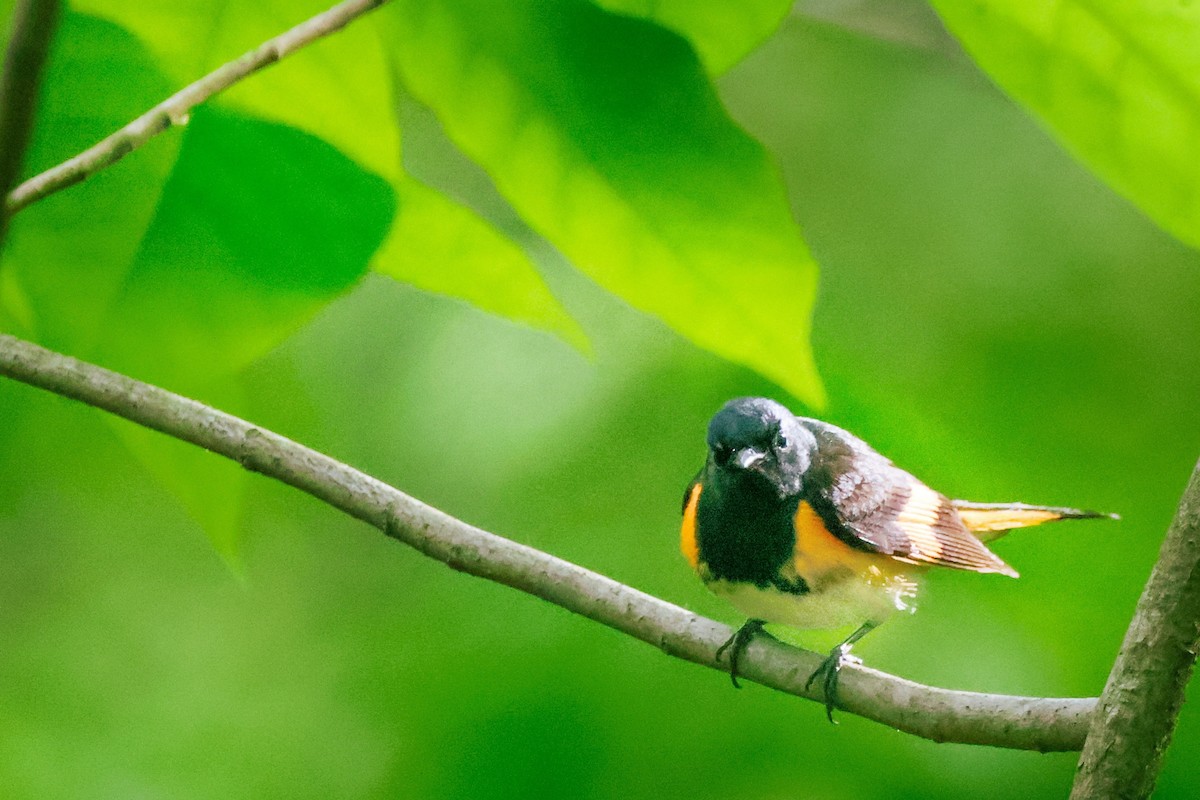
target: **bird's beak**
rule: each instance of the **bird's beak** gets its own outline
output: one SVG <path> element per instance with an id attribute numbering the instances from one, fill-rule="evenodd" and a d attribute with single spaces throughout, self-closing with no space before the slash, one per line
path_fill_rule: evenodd
<path id="1" fill-rule="evenodd" d="M 748 470 L 752 469 L 765 460 L 766 454 L 752 447 L 746 447 L 735 452 L 730 462 L 737 468 L 743 470 Z"/>

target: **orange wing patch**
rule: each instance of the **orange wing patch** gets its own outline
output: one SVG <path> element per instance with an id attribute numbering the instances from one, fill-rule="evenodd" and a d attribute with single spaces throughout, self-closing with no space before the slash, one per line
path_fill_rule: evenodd
<path id="1" fill-rule="evenodd" d="M 853 548 L 829 532 L 823 520 L 808 502 L 800 502 L 794 520 L 796 536 L 792 566 L 797 576 L 802 578 L 811 585 L 819 586 L 824 579 L 851 574 L 877 573 L 889 560 L 875 554 Z"/>
<path id="2" fill-rule="evenodd" d="M 693 487 L 684 509 L 683 519 L 681 529 L 681 538 L 680 547 L 683 555 L 693 569 L 699 570 L 699 549 L 696 534 L 696 522 L 699 499 L 703 486 L 697 482 Z"/>

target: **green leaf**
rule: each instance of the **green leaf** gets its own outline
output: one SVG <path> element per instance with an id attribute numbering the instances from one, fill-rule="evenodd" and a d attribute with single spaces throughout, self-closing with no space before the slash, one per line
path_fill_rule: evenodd
<path id="1" fill-rule="evenodd" d="M 386 60 L 369 18 L 361 19 L 289 56 L 286 60 L 237 83 L 219 96 L 221 104 L 260 118 L 296 127 L 323 139 L 368 169 L 390 180 L 399 175 L 399 138 L 392 111 L 392 96 Z M 268 3 L 233 3 L 222 0 L 144 0 L 135 4 L 117 0 L 82 0 L 85 5 L 121 23 L 139 35 L 156 54 L 178 84 L 185 84 L 330 7 L 328 0 L 286 0 Z"/>
<path id="2" fill-rule="evenodd" d="M 11 28 L 13 17 L 13 0 L 0 0 L 0 47 L 7 47 L 8 40 L 11 35 Z"/>
<path id="3" fill-rule="evenodd" d="M 384 54 L 368 18 L 361 19 L 289 56 L 286 60 L 237 83 L 219 96 L 221 104 L 261 118 L 297 127 L 326 140 L 372 172 L 392 180 L 399 172 L 399 139 L 392 111 L 392 96 Z M 182 86 L 330 7 L 330 0 L 277 0 L 273 2 L 240 3 L 217 0 L 76 0 L 79 7 L 117 22 L 142 39 L 177 86 Z"/>
<path id="4" fill-rule="evenodd" d="M 791 0 L 612 0 L 592 0 L 598 5 L 612 12 L 647 18 L 682 35 L 690 41 L 711 74 L 721 74 L 739 61 L 774 32 L 788 14 L 792 4 Z"/>
<path id="5" fill-rule="evenodd" d="M 387 182 L 364 171 L 320 140 L 288 127 L 250 119 L 217 108 L 199 109 L 189 125 L 176 167 L 164 189 L 158 211 L 107 321 L 103 352 L 123 370 L 168 383 L 181 377 L 203 382 L 234 373 L 255 361 L 362 276 L 394 213 L 395 201 Z"/>
<path id="6" fill-rule="evenodd" d="M 581 329 L 556 300 L 521 248 L 469 209 L 411 178 L 400 182 L 402 211 L 397 217 L 388 237 L 375 259 L 373 270 L 424 290 L 466 300 L 481 309 L 555 333 L 584 353 L 589 351 L 588 340 Z"/>
<path id="7" fill-rule="evenodd" d="M 248 119 L 220 110 L 200 109 L 183 135 L 168 134 L 88 181 L 38 203 L 15 217 L 0 284 L 4 324 L 49 344 L 189 395 L 233 401 L 240 396 L 233 375 L 270 349 L 360 278 L 391 221 L 396 201 L 390 187 L 314 137 L 291 128 Z M 137 40 L 111 22 L 68 14 L 48 76 L 28 171 L 37 172 L 81 150 L 167 96 L 172 89 Z M 132 433 L 121 425 L 122 437 L 150 470 L 175 489 L 224 554 L 231 555 L 244 474 L 154 434 Z"/>
<path id="8" fill-rule="evenodd" d="M 22 338 L 33 338 L 36 324 L 33 311 L 23 289 L 17 280 L 14 269 L 5 269 L 0 261 L 0 329 Z"/>
<path id="9" fill-rule="evenodd" d="M 197 447 L 110 415 L 105 415 L 104 419 L 121 441 L 155 479 L 168 489 L 180 502 L 190 517 L 201 526 L 215 550 L 236 573 L 241 571 L 240 523 L 249 476 L 241 466 L 229 460 L 215 456 Z M 185 381 L 186 386 L 175 386 L 181 393 L 231 413 L 240 413 L 247 405 L 242 387 L 236 379 L 229 378 L 207 383 Z"/>
<path id="10" fill-rule="evenodd" d="M 808 342 L 817 270 L 792 219 L 780 175 L 765 151 L 728 118 L 694 53 L 675 36 L 645 21 L 607 13 L 581 0 L 515 0 L 500 6 L 480 0 L 409 0 L 384 9 L 394 56 L 413 95 L 435 111 L 455 144 L 484 167 L 513 207 L 582 271 L 633 305 L 655 315 L 696 344 L 760 371 L 809 404 L 819 404 L 823 397 Z"/>
<path id="11" fill-rule="evenodd" d="M 534 265 L 518 247 L 467 209 L 437 195 L 403 173 L 391 71 L 376 30 L 368 16 L 238 84 L 220 96 L 220 104 L 304 130 L 327 141 L 368 170 L 388 180 L 401 201 L 387 246 L 375 257 L 374 270 L 424 289 L 464 299 L 487 311 L 554 332 L 577 346 L 586 346 L 580 330 L 546 286 Z M 223 0 L 143 0 L 134 4 L 121 0 L 81 0 L 81 4 L 130 28 L 147 42 L 181 85 L 329 7 L 327 0 L 289 0 L 271 3 L 230 3 Z"/>
<path id="12" fill-rule="evenodd" d="M 121 285 L 151 218 L 177 151 L 178 137 L 160 136 L 136 155 L 15 215 L 3 257 L 3 270 L 10 273 L 2 290 L 7 308 L 24 307 L 19 314 L 45 345 L 77 352 L 94 342 L 99 327 Z M 135 38 L 111 23 L 81 15 L 65 14 L 45 77 L 33 140 L 25 164 L 26 175 L 35 174 L 87 148 L 170 94 L 170 85 Z"/>
<path id="13" fill-rule="evenodd" d="M 933 1 L 945 24 L 981 66 L 1009 94 L 1037 115 L 1072 153 L 1170 233 L 1194 247 L 1200 247 L 1200 163 L 1196 156 L 1196 142 L 1200 140 L 1200 8 L 1186 3 L 1164 3 L 1147 0 L 1036 0 L 1024 3 L 994 0 L 965 2 Z"/>
<path id="14" fill-rule="evenodd" d="M 393 215 L 395 201 L 387 182 L 367 173 L 318 139 L 287 127 L 250 119 L 220 109 L 203 109 L 194 115 L 155 217 L 106 323 L 98 361 L 192 397 L 215 398 L 222 409 L 238 414 L 241 392 L 233 375 L 271 349 L 362 276 Z M 152 433 L 117 425 L 122 437 L 148 468 L 176 493 L 225 557 L 237 564 L 237 523 L 246 475 L 240 468 Z"/>

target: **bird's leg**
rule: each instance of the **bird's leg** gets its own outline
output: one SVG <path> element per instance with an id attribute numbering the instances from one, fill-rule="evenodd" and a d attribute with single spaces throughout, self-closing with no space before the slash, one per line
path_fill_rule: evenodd
<path id="1" fill-rule="evenodd" d="M 833 717 L 833 711 L 837 701 L 837 688 L 840 669 L 848 661 L 862 663 L 848 655 L 851 647 L 864 636 L 876 627 L 878 623 L 866 622 L 832 650 L 826 658 L 807 680 L 805 686 L 806 692 L 818 678 L 822 678 L 824 700 L 827 717 L 831 723 L 836 724 Z"/>
<path id="2" fill-rule="evenodd" d="M 719 661 L 726 650 L 732 648 L 730 652 L 730 674 L 732 682 L 735 688 L 740 688 L 737 678 L 738 674 L 738 663 L 741 655 L 752 637 L 763 629 L 766 621 L 759 619 L 749 619 L 723 644 L 718 648 L 715 654 L 715 659 Z"/>

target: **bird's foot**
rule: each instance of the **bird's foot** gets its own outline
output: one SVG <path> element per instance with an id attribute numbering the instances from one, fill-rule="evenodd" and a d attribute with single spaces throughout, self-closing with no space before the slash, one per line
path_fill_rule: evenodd
<path id="1" fill-rule="evenodd" d="M 822 683 L 824 702 L 827 717 L 830 723 L 837 724 L 833 716 L 834 709 L 838 702 L 837 691 L 840 670 L 847 664 L 862 664 L 861 659 L 849 655 L 850 644 L 842 643 L 835 647 L 810 676 L 804 685 L 807 692 L 813 683 L 819 679 Z"/>
<path id="2" fill-rule="evenodd" d="M 735 688 L 741 688 L 737 680 L 738 672 L 738 664 L 740 657 L 754 635 L 762 631 L 765 624 L 765 620 L 757 619 L 750 619 L 745 622 L 727 641 L 718 648 L 715 654 L 715 659 L 719 661 L 727 649 L 731 652 L 729 658 L 731 679 Z"/>

